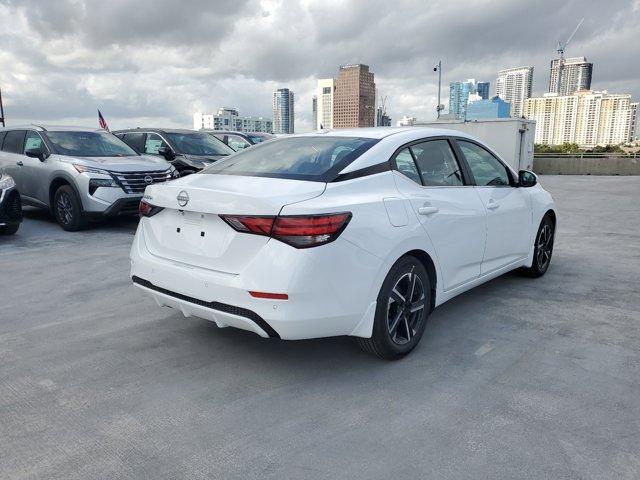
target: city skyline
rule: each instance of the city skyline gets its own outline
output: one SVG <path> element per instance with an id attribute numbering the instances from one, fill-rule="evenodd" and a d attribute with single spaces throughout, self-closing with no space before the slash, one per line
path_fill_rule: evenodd
<path id="1" fill-rule="evenodd" d="M 200 14 L 193 16 L 171 2 L 157 1 L 140 7 L 151 14 L 140 18 L 115 2 L 35 2 L 7 3 L 0 0 L 0 20 L 6 25 L 0 59 L 0 81 L 8 124 L 26 121 L 88 125 L 95 124 L 95 108 L 100 108 L 112 129 L 147 124 L 188 127 L 193 113 L 226 104 L 255 116 L 272 117 L 271 92 L 284 85 L 296 92 L 296 132 L 313 130 L 311 105 L 317 79 L 332 77 L 338 64 L 366 62 L 375 71 L 377 84 L 388 98 L 387 111 L 394 120 L 407 116 L 434 119 L 438 78 L 431 69 L 439 57 L 443 59 L 444 104 L 448 82 L 473 77 L 494 82 L 497 70 L 520 65 L 534 65 L 533 96 L 542 95 L 548 88 L 550 61 L 556 57 L 556 40 L 567 38 L 579 17 L 588 16 L 567 50 L 566 57 L 585 55 L 595 66 L 591 88 L 640 96 L 640 67 L 637 63 L 640 11 L 638 2 L 609 1 L 606 15 L 597 14 L 599 2 L 567 1 L 559 9 L 555 1 L 531 4 L 487 2 L 481 10 L 460 14 L 461 1 L 424 7 L 423 2 L 401 0 L 391 8 L 384 4 L 343 2 L 339 22 L 327 22 L 336 11 L 329 3 L 312 1 L 294 5 L 273 1 L 204 2 L 193 7 Z M 384 31 L 403 31 L 392 43 Z M 202 36 L 202 32 L 216 30 L 216 36 Z"/>

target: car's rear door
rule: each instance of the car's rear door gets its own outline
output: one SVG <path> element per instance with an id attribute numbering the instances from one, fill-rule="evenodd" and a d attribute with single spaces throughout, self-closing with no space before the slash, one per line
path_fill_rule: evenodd
<path id="1" fill-rule="evenodd" d="M 2 147 L 3 169 L 5 173 L 13 177 L 16 183 L 17 188 L 20 193 L 25 196 L 29 196 L 25 191 L 24 177 L 22 168 L 24 164 L 23 148 L 24 144 L 25 130 L 10 130 L 6 132 Z"/>
<path id="2" fill-rule="evenodd" d="M 469 140 L 458 139 L 456 142 L 460 153 L 463 157 L 474 180 L 476 190 L 487 212 L 487 239 L 482 268 L 483 275 L 518 261 L 527 256 L 531 245 L 532 218 L 529 194 L 526 189 L 518 188 L 511 172 L 497 157 L 481 145 Z"/>
<path id="3" fill-rule="evenodd" d="M 450 140 L 445 137 L 414 142 L 398 150 L 392 159 L 392 164 L 396 172 L 395 178 L 398 189 L 408 200 L 434 246 L 441 271 L 443 288 L 446 292 L 479 277 L 484 248 L 486 232 L 486 215 L 483 206 L 456 157 Z"/>

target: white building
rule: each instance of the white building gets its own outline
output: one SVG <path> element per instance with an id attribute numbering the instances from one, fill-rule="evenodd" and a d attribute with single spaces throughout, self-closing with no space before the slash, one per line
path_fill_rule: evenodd
<path id="1" fill-rule="evenodd" d="M 582 90 L 570 95 L 561 96 L 554 93 L 548 93 L 541 97 L 531 98 L 525 101 L 524 108 L 524 117 L 536 121 L 536 129 L 535 142 L 548 145 L 559 145 L 565 143 L 575 143 L 584 148 L 592 148 L 598 145 L 615 145 L 630 141 L 634 108 L 629 94 L 610 94 L 606 91 L 588 91 Z"/>
<path id="2" fill-rule="evenodd" d="M 511 117 L 521 117 L 523 113 L 523 107 L 525 100 L 531 97 L 532 92 L 533 74 L 534 68 L 530 66 L 512 68 L 499 71 L 496 84 L 496 94 L 503 100 L 511 103 Z"/>
<path id="3" fill-rule="evenodd" d="M 261 117 L 241 117 L 237 109 L 231 108 L 221 107 L 216 114 L 208 114 L 200 112 L 193 113 L 194 130 L 206 129 L 240 131 L 263 132 L 269 133 L 273 133 L 273 122 L 269 119 L 265 119 Z"/>
<path id="4" fill-rule="evenodd" d="M 317 130 L 324 129 L 333 129 L 333 107 L 335 87 L 335 78 L 329 78 L 327 79 L 319 79 L 317 82 L 316 96 L 317 98 L 315 122 L 315 127 Z"/>
<path id="5" fill-rule="evenodd" d="M 403 116 L 401 120 L 397 121 L 396 126 L 412 126 L 416 123 L 416 118 L 414 117 L 409 117 L 405 115 L 406 116 Z"/>
<path id="6" fill-rule="evenodd" d="M 637 139 L 640 132 L 637 128 L 638 116 L 638 110 L 639 102 L 630 103 L 631 113 L 630 123 L 629 136 L 629 141 L 633 142 Z"/>
<path id="7" fill-rule="evenodd" d="M 286 88 L 281 88 L 273 92 L 273 129 L 275 134 L 293 134 L 295 130 L 294 92 Z"/>

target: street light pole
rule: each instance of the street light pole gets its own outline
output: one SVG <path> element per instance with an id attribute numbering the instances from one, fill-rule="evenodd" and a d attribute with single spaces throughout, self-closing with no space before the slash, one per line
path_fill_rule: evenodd
<path id="1" fill-rule="evenodd" d="M 438 71 L 438 86 L 437 109 L 437 119 L 439 119 L 441 110 L 443 110 L 443 107 L 441 103 L 441 79 L 442 63 L 440 59 L 437 64 L 434 67 L 434 71 Z"/>
<path id="2" fill-rule="evenodd" d="M 3 127 L 6 127 L 5 122 L 3 106 L 2 99 L 1 88 L 0 91 L 0 122 L 1 122 Z"/>

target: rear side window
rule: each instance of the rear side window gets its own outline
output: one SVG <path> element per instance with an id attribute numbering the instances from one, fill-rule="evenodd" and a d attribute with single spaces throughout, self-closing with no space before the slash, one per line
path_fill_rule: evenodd
<path id="1" fill-rule="evenodd" d="M 418 184 L 421 184 L 421 179 L 415 164 L 412 154 L 408 147 L 402 150 L 396 155 L 395 159 L 396 167 L 398 171 Z"/>
<path id="2" fill-rule="evenodd" d="M 446 140 L 432 140 L 410 146 L 416 159 L 416 163 L 418 167 L 425 186 L 459 186 L 463 185 L 463 179 L 461 171 L 448 141 Z"/>
<path id="3" fill-rule="evenodd" d="M 26 131 L 24 130 L 13 130 L 7 132 L 4 141 L 2 150 L 6 152 L 13 153 L 22 154 L 25 135 Z"/>
<path id="4" fill-rule="evenodd" d="M 379 141 L 375 139 L 353 137 L 307 136 L 301 137 L 279 138 L 242 151 L 223 161 L 217 162 L 200 173 L 269 177 L 326 182 L 333 180 L 339 172 Z"/>

